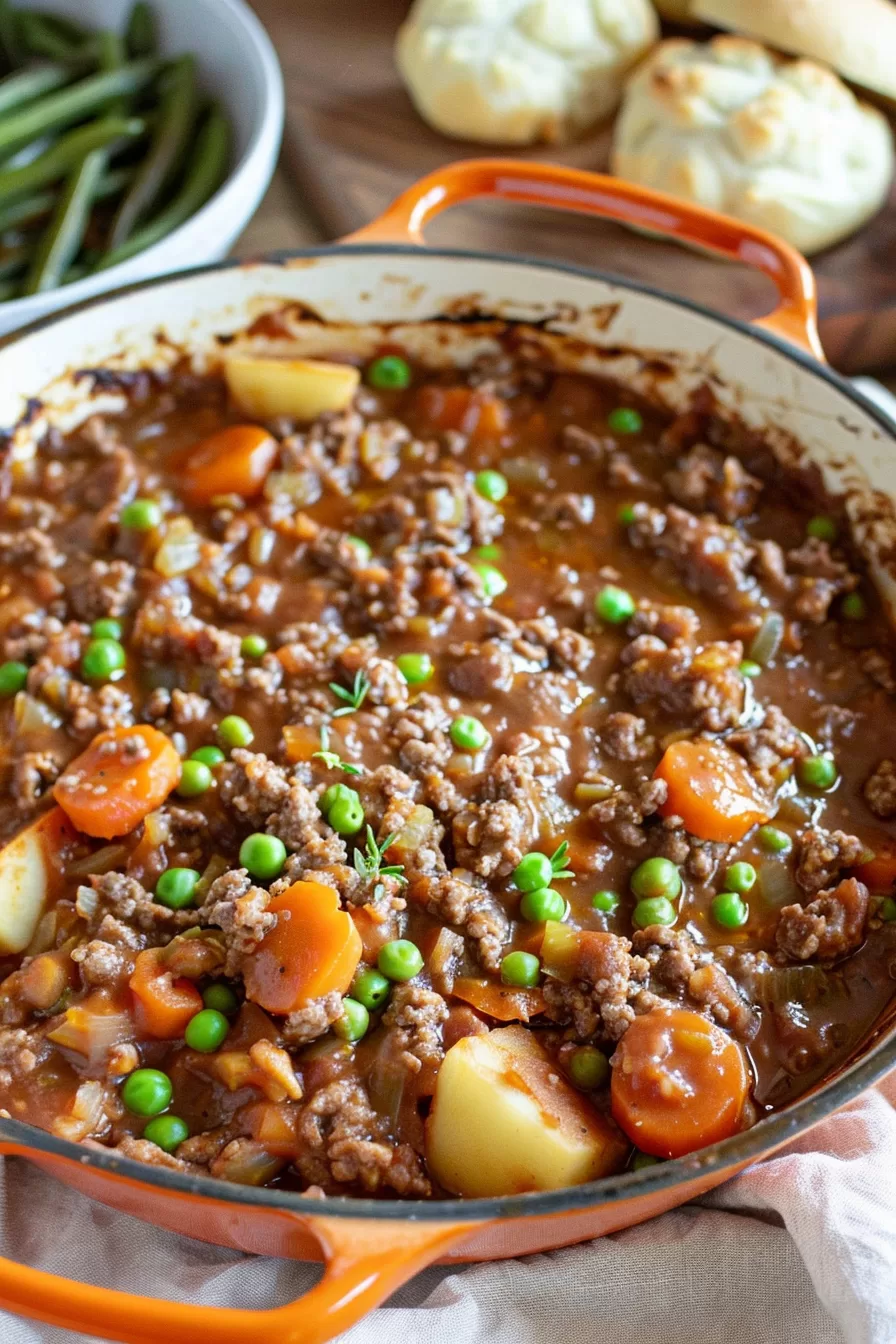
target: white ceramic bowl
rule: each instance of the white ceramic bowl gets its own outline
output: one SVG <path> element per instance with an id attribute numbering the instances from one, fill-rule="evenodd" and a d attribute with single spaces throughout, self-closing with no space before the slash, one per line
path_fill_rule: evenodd
<path id="1" fill-rule="evenodd" d="M 200 211 L 161 242 L 115 267 L 56 290 L 0 303 L 0 334 L 16 329 L 53 311 L 123 285 L 225 257 L 259 205 L 273 174 L 283 129 L 284 101 L 282 78 L 275 50 L 258 18 L 243 0 L 151 0 L 158 23 L 161 50 L 168 55 L 193 52 L 197 59 L 203 90 L 221 100 L 233 127 L 232 167 L 228 178 Z M 52 10 L 92 27 L 123 28 L 133 0 L 15 0 L 16 7 Z"/>

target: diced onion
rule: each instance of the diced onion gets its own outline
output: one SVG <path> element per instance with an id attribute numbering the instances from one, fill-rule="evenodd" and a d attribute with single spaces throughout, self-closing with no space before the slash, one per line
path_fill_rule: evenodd
<path id="1" fill-rule="evenodd" d="M 763 666 L 768 665 L 774 658 L 780 646 L 783 637 L 785 625 L 784 618 L 779 612 L 770 612 L 765 617 L 758 631 L 751 644 L 747 655 L 749 659 Z"/>
<path id="2" fill-rule="evenodd" d="M 58 729 L 63 721 L 47 704 L 21 690 L 15 697 L 14 706 L 14 714 L 17 731 L 23 734 Z"/>
<path id="3" fill-rule="evenodd" d="M 201 538 L 195 531 L 187 517 L 174 518 L 169 525 L 165 536 L 154 557 L 153 566 L 157 573 L 167 578 L 187 572 L 196 566 L 200 558 Z"/>
<path id="4" fill-rule="evenodd" d="M 797 899 L 796 887 L 792 876 L 787 866 L 779 862 L 770 861 L 761 865 L 758 872 L 758 881 L 761 894 L 766 904 L 774 908 L 779 908 L 792 903 Z"/>
<path id="5" fill-rule="evenodd" d="M 264 494 L 269 499 L 274 499 L 280 496 L 284 496 L 297 506 L 306 507 L 315 503 L 320 499 L 322 492 L 320 479 L 316 473 L 311 471 L 296 471 L 292 472 L 270 472 L 264 486 Z"/>

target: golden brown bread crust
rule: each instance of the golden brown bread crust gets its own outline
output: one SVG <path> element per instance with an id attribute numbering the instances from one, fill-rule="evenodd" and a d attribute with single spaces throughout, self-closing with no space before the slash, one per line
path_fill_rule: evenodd
<path id="1" fill-rule="evenodd" d="M 631 77 L 616 127 L 612 163 L 614 172 L 629 180 L 666 191 L 776 232 L 807 254 L 849 235 L 884 203 L 892 174 L 893 148 L 888 123 L 878 111 L 859 101 L 831 70 L 806 60 L 784 61 L 749 39 L 722 35 L 705 44 L 678 38 L 663 42 Z"/>
<path id="2" fill-rule="evenodd" d="M 692 0 L 691 0 L 691 17 L 764 41 L 784 51 L 828 63 L 851 81 L 896 99 L 896 7 L 888 0 Z"/>

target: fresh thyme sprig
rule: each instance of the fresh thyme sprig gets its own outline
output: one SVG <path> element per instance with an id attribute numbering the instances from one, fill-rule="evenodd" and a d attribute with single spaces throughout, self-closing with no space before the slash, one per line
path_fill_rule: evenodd
<path id="1" fill-rule="evenodd" d="M 567 841 L 562 841 L 550 859 L 554 880 L 569 878 L 575 876 L 572 871 L 564 867 L 566 862 L 569 850 L 569 846 Z"/>
<path id="2" fill-rule="evenodd" d="M 379 846 L 369 823 L 366 828 L 366 842 L 363 852 L 360 847 L 355 849 L 353 859 L 355 870 L 361 878 L 366 880 L 381 877 L 390 877 L 403 884 L 407 882 L 401 864 L 383 866 L 382 861 L 385 852 L 396 839 L 396 833 L 389 834 Z"/>
<path id="3" fill-rule="evenodd" d="M 329 683 L 329 688 L 337 698 L 345 702 L 342 707 L 334 711 L 332 717 L 336 718 L 356 712 L 362 705 L 370 688 L 370 682 L 362 670 L 360 669 L 356 672 L 351 691 L 334 682 Z"/>
<path id="4" fill-rule="evenodd" d="M 321 759 L 329 769 L 339 769 L 350 775 L 357 776 L 363 774 L 363 767 L 342 760 L 337 752 L 329 750 L 329 734 L 326 725 L 322 724 L 320 728 L 320 737 L 321 749 L 312 754 L 312 759 Z"/>

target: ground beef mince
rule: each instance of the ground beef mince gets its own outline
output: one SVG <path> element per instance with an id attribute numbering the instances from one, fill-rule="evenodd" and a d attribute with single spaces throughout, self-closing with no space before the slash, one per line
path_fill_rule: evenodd
<path id="1" fill-rule="evenodd" d="M 539 1103 L 603 1129 L 613 1171 L 645 1152 L 675 1157 L 625 1106 L 642 1041 L 663 1039 L 665 1107 L 679 1085 L 699 1076 L 710 1034 L 741 1080 L 733 1124 L 743 1128 L 812 1087 L 854 1049 L 892 996 L 896 960 L 896 662 L 882 606 L 850 545 L 839 505 L 768 465 L 772 456 L 713 418 L 710 397 L 674 421 L 630 403 L 608 384 L 528 366 L 509 349 L 457 376 L 408 366 L 393 348 L 366 371 L 352 405 L 314 420 L 256 423 L 228 399 L 223 377 L 184 370 L 134 380 L 124 410 L 48 436 L 32 458 L 7 463 L 0 506 L 0 702 L 6 784 L 0 816 L 0 1107 L 60 1136 L 175 1171 L 329 1195 L 423 1198 L 463 1193 L 429 1151 L 448 1089 L 480 1051 L 517 1050 L 518 1066 L 490 1074 L 489 1106 L 543 1066 Z M 681 1104 L 698 1117 L 704 1100 L 698 1083 Z"/>

